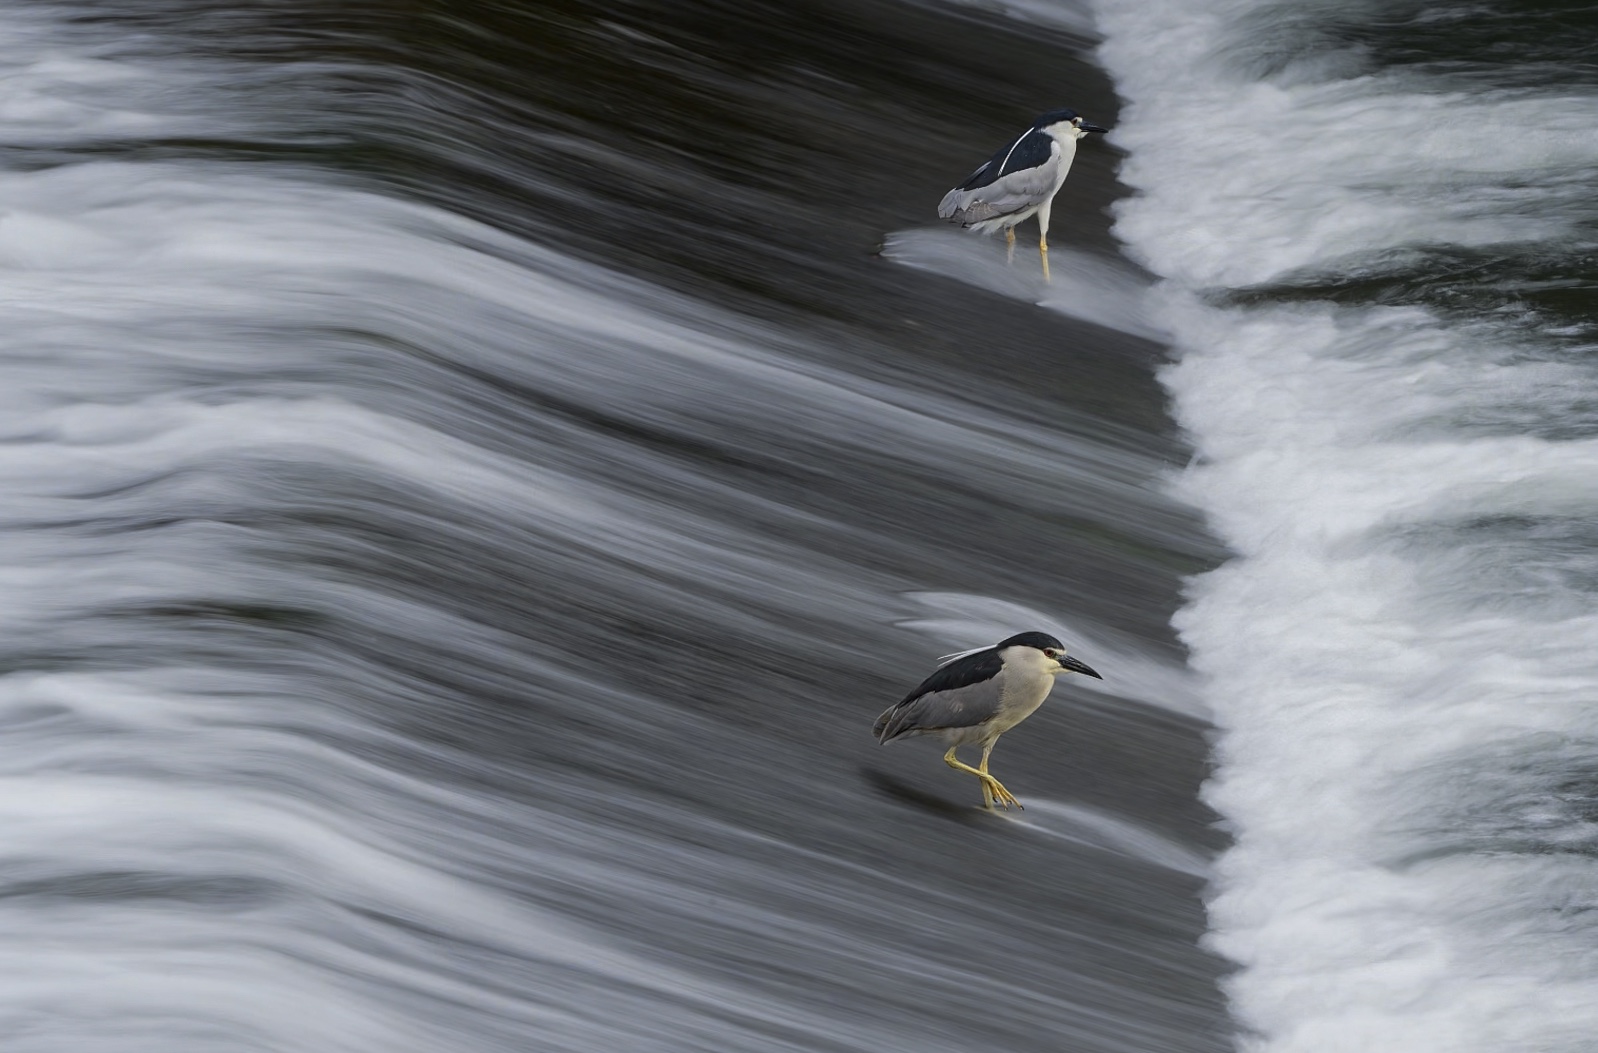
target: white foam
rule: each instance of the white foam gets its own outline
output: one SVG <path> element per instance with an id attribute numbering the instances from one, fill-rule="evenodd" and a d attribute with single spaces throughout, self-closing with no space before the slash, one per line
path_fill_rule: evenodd
<path id="1" fill-rule="evenodd" d="M 1119 206 L 1117 232 L 1152 271 L 1191 286 L 1247 286 L 1356 254 L 1427 243 L 1472 246 L 1563 236 L 1591 207 L 1581 176 L 1598 161 L 1598 143 L 1587 133 L 1595 107 L 1582 95 L 1494 96 L 1441 91 L 1400 74 L 1295 83 L 1257 80 L 1229 66 L 1228 51 L 1239 43 L 1237 21 L 1257 5 L 1244 3 L 1180 12 L 1169 3 L 1137 8 L 1105 1 L 1099 14 L 1109 34 L 1098 50 L 1131 101 L 1110 139 L 1130 153 L 1120 175 L 1143 193 Z M 1539 172 L 1537 185 L 1520 190 L 1508 209 L 1502 185 L 1528 169 Z"/>
<path id="2" fill-rule="evenodd" d="M 1216 866 L 1210 945 L 1243 966 L 1227 985 L 1247 1049 L 1279 1053 L 1403 1050 L 1409 1053 L 1584 1048 L 1598 1029 L 1598 961 L 1586 912 L 1596 878 L 1582 815 L 1598 779 L 1566 753 L 1598 754 L 1598 617 L 1582 584 L 1598 571 L 1598 557 L 1580 548 L 1583 525 L 1598 517 L 1598 442 L 1570 385 L 1592 383 L 1591 371 L 1541 351 L 1536 336 L 1479 319 L 1470 325 L 1421 307 L 1219 306 L 1213 291 L 1370 266 L 1425 245 L 1475 249 L 1540 241 L 1570 243 L 1594 214 L 1581 174 L 1598 162 L 1591 94 L 1443 90 L 1414 71 L 1349 73 L 1336 60 L 1260 77 L 1248 56 L 1272 12 L 1247 0 L 1191 4 L 1101 1 L 1102 56 L 1129 102 L 1112 136 L 1130 155 L 1122 175 L 1137 194 L 1119 206 L 1116 231 L 1164 282 L 1152 295 L 1181 356 L 1162 376 L 1201 456 L 1178 483 L 1238 557 L 1197 581 L 1177 622 L 1222 735 L 1206 798 L 1229 820 L 1237 841 Z M 1499 553 L 1543 522 L 1553 540 Z M 1562 411 L 1576 433 L 1549 438 Z M 1522 563 L 1513 593 L 1497 584 Z"/>

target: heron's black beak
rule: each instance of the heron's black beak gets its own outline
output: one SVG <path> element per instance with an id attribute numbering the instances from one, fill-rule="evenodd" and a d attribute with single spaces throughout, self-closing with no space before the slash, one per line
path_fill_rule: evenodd
<path id="1" fill-rule="evenodd" d="M 1104 134 L 1110 130 L 1106 128 L 1084 122 L 1078 126 L 1084 131 L 1091 133 L 1097 133 Z"/>
<path id="2" fill-rule="evenodd" d="M 1062 655 L 1056 660 L 1062 667 L 1070 671 L 1090 676 L 1102 680 L 1102 676 L 1084 663 L 1070 656 Z"/>

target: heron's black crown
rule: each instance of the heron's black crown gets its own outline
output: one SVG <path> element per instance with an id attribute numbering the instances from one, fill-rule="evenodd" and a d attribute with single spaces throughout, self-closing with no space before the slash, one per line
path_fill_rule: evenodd
<path id="1" fill-rule="evenodd" d="M 1061 122 L 1068 122 L 1079 118 L 1080 114 L 1071 109 L 1060 109 L 1041 114 L 1033 123 L 1033 127 L 1039 129 Z"/>
<path id="2" fill-rule="evenodd" d="M 995 645 L 995 650 L 999 651 L 1012 646 L 1027 646 L 1042 650 L 1050 649 L 1059 650 L 1064 650 L 1064 645 L 1053 637 L 1045 633 L 1033 631 L 1018 634 L 1006 639 Z"/>

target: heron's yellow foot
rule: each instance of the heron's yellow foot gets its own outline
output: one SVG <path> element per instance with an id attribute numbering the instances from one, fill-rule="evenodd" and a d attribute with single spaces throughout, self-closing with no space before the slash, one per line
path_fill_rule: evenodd
<path id="1" fill-rule="evenodd" d="M 976 776 L 982 781 L 984 798 L 990 808 L 995 801 L 1006 809 L 1012 805 L 1022 808 L 1015 797 L 995 778 L 985 771 L 970 766 L 959 760 L 956 754 L 956 747 L 951 747 L 944 755 L 943 760 L 949 766 Z M 991 751 L 991 743 L 983 758 L 983 767 L 987 762 L 987 753 Z M 992 801 L 988 801 L 991 794 Z"/>
<path id="2" fill-rule="evenodd" d="M 1007 809 L 1013 805 L 1019 810 L 1025 809 L 1016 798 L 995 778 L 990 775 L 983 775 L 984 798 L 992 797 L 992 801 Z M 987 807 L 992 808 L 992 802 Z"/>

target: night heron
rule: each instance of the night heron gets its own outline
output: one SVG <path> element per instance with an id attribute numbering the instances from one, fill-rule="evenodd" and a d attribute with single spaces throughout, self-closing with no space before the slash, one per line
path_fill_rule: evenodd
<path id="1" fill-rule="evenodd" d="M 999 736 L 1031 715 L 1049 694 L 1058 675 L 1075 672 L 1102 679 L 1091 667 L 1067 655 L 1060 641 L 1042 632 L 1024 632 L 984 648 L 945 657 L 944 664 L 910 693 L 878 718 L 873 732 L 883 744 L 905 735 L 935 734 L 951 745 L 943 758 L 948 766 L 979 776 L 986 808 L 991 809 L 996 801 L 1006 808 L 1020 803 L 988 770 L 989 757 Z M 969 743 L 983 746 L 980 765 L 975 769 L 957 759 L 956 749 Z"/>
<path id="2" fill-rule="evenodd" d="M 1049 277 L 1047 235 L 1053 198 L 1064 183 L 1075 156 L 1077 140 L 1091 133 L 1106 133 L 1108 129 L 1088 123 L 1072 109 L 1060 109 L 1040 115 L 1026 131 L 1002 148 L 942 199 L 937 214 L 983 234 L 1004 230 L 1010 259 L 1014 260 L 1014 227 L 1036 214 L 1039 226 L 1039 244 L 1044 276 Z"/>

